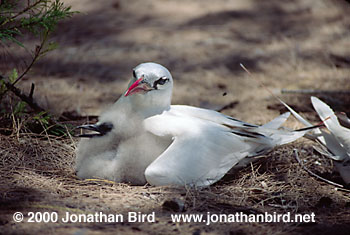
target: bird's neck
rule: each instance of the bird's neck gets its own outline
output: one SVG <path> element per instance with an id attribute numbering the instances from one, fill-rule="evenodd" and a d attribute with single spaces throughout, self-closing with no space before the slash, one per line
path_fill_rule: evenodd
<path id="1" fill-rule="evenodd" d="M 133 111 L 138 113 L 146 118 L 147 117 L 155 115 L 160 114 L 165 111 L 170 109 L 171 101 L 171 93 L 169 94 L 165 94 L 161 96 L 157 95 L 157 96 L 150 94 L 146 96 L 141 95 L 137 95 L 133 96 L 131 101 L 132 103 L 132 107 Z"/>

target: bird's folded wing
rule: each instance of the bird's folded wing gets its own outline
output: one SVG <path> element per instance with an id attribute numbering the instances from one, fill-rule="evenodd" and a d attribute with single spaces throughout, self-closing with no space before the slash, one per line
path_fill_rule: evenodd
<path id="1" fill-rule="evenodd" d="M 339 146 L 340 147 L 341 147 L 337 142 L 333 135 L 323 131 L 318 128 L 316 128 L 305 134 L 305 137 L 314 140 L 318 140 L 319 143 L 323 145 L 328 147 L 333 153 L 335 149 L 335 153 Z M 302 123 L 307 127 L 311 127 L 313 126 L 310 122 L 305 119 L 295 111 L 287 104 L 281 100 L 279 100 L 293 115 L 296 119 Z"/>
<path id="2" fill-rule="evenodd" d="M 257 127 L 259 126 L 253 124 L 247 123 L 231 117 L 215 111 L 213 110 L 204 109 L 191 106 L 181 105 L 172 105 L 171 108 L 172 112 L 176 113 L 178 115 L 189 116 L 213 122 L 220 124 L 233 125 L 231 126 L 242 127 Z"/>
<path id="3" fill-rule="evenodd" d="M 328 133 L 324 131 L 317 128 L 308 133 L 304 136 L 313 140 L 317 140 L 321 144 L 329 149 L 333 154 L 328 156 L 335 160 L 343 160 L 349 157 L 348 156 L 346 149 L 342 147 L 337 139 L 333 133 Z M 333 115 L 333 111 L 325 104 L 321 101 L 315 97 L 311 98 L 312 103 L 319 115 L 322 120 L 323 121 Z M 295 117 L 297 119 L 307 127 L 311 127 L 313 125 L 302 117 L 287 104 L 280 100 L 281 103 L 289 109 L 289 110 Z M 327 124 L 335 118 L 331 120 L 326 120 Z M 334 122 L 337 123 L 337 121 Z"/>
<path id="4" fill-rule="evenodd" d="M 329 157 L 333 159 L 333 160 L 340 161 L 345 160 L 349 158 L 348 154 L 345 148 L 342 147 L 336 137 L 331 133 L 326 132 L 322 130 L 321 131 L 321 135 L 317 138 L 318 142 L 329 149 L 329 150 L 332 154 L 326 155 Z"/>
<path id="5" fill-rule="evenodd" d="M 232 133 L 230 128 L 225 126 L 195 118 L 189 117 L 184 117 L 168 114 L 163 114 L 149 118 L 144 121 L 145 129 L 158 136 L 169 136 L 173 137 L 173 142 L 154 162 L 149 165 L 145 172 L 146 180 L 153 185 L 181 185 L 204 186 L 209 185 L 217 181 L 225 175 L 229 169 L 245 157 L 260 149 L 272 147 L 268 144 L 270 139 L 264 136 L 242 136 Z M 257 138 L 261 139 L 261 143 L 258 143 Z M 249 141 L 250 138 L 255 141 Z"/>
<path id="6" fill-rule="evenodd" d="M 319 116 L 329 130 L 336 138 L 349 154 L 350 154 L 350 129 L 343 127 L 339 124 L 338 120 L 332 109 L 326 104 L 317 98 L 315 97 L 311 97 L 311 100 L 314 107 Z"/>
<path id="7" fill-rule="evenodd" d="M 195 117 L 202 120 L 206 120 L 218 124 L 224 125 L 234 130 L 239 130 L 242 134 L 250 132 L 251 133 L 261 133 L 266 136 L 271 137 L 275 140 L 276 144 L 285 144 L 293 141 L 299 138 L 309 131 L 302 131 L 298 132 L 292 131 L 286 131 L 278 130 L 282 125 L 286 121 L 291 113 L 287 112 L 277 117 L 271 121 L 261 126 L 260 126 L 242 121 L 212 110 L 204 109 L 190 106 L 182 105 L 171 105 L 171 112 L 177 115 L 187 117 Z"/>

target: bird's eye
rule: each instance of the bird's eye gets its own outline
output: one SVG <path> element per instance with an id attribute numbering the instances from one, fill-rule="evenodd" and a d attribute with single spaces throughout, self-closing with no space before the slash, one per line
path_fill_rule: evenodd
<path id="1" fill-rule="evenodd" d="M 161 77 L 161 78 L 157 80 L 157 84 L 164 85 L 168 80 L 169 82 L 169 79 L 165 77 Z"/>
<path id="2" fill-rule="evenodd" d="M 154 82 L 153 87 L 156 89 L 158 89 L 157 85 L 163 85 L 170 80 L 168 79 L 170 78 L 164 77 L 162 77 L 160 78 Z"/>
<path id="3" fill-rule="evenodd" d="M 137 71 L 133 70 L 133 77 L 136 78 L 136 72 Z"/>

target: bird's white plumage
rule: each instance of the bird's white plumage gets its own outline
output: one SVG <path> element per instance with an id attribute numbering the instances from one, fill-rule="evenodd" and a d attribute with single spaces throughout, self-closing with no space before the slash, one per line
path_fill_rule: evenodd
<path id="1" fill-rule="evenodd" d="M 332 109 L 326 104 L 317 98 L 315 97 L 311 97 L 311 100 L 314 107 L 319 116 L 326 126 L 335 137 L 343 148 L 344 148 L 348 155 L 349 157 L 350 155 L 350 129 L 341 126 L 336 115 L 334 113 Z"/>
<path id="2" fill-rule="evenodd" d="M 183 106 L 173 106 L 170 110 L 160 115 L 153 116 L 148 118 L 144 121 L 145 129 L 158 136 L 170 136 L 174 139 L 171 145 L 146 169 L 145 174 L 147 181 L 154 185 L 164 185 L 175 184 L 179 185 L 190 184 L 198 186 L 210 185 L 220 179 L 235 165 L 248 156 L 265 153 L 273 148 L 278 143 L 271 137 L 276 135 L 275 131 L 269 132 L 271 130 L 252 125 L 248 130 L 243 124 L 236 121 L 232 121 L 219 113 L 213 113 L 213 120 L 208 120 L 210 116 L 211 111 Z M 236 135 L 236 133 L 246 134 L 247 136 Z M 299 137 L 303 135 L 302 133 L 296 133 Z M 280 131 L 280 134 L 287 134 Z M 185 108 L 187 112 L 182 112 Z M 262 131 L 257 135 L 257 131 Z M 264 131 L 266 136 L 262 134 Z"/>
<path id="3" fill-rule="evenodd" d="M 320 143 L 324 148 L 322 149 L 316 148 L 321 154 L 326 156 L 334 160 L 334 163 L 341 176 L 346 183 L 350 184 L 350 129 L 341 126 L 335 114 L 331 108 L 325 103 L 316 97 L 311 97 L 311 101 L 313 106 L 320 118 L 330 132 L 327 132 L 318 128 L 309 133 L 305 136 Z M 286 104 L 281 101 L 292 113 L 298 120 L 308 127 L 312 126 L 312 124 L 302 117 Z"/>
<path id="4" fill-rule="evenodd" d="M 137 184 L 143 184 L 147 182 L 153 185 L 183 185 L 204 186 L 209 185 L 219 180 L 234 166 L 242 162 L 248 157 L 264 154 L 276 146 L 290 142 L 304 135 L 306 131 L 287 131 L 278 129 L 288 117 L 288 113 L 282 115 L 262 126 L 254 125 L 240 121 L 214 111 L 182 105 L 170 105 L 173 83 L 171 75 L 165 67 L 154 63 L 144 63 L 134 68 L 134 76 L 127 91 L 111 108 L 102 114 L 96 126 L 98 127 L 105 123 L 113 127 L 110 131 L 98 136 L 88 139 L 83 139 L 78 146 L 76 163 L 77 175 L 81 178 L 92 178 L 96 177 L 108 179 L 120 182 L 129 182 Z"/>
<path id="5" fill-rule="evenodd" d="M 331 152 L 327 155 L 336 160 L 334 163 L 344 181 L 348 184 L 350 183 L 350 129 L 341 126 L 339 122 L 337 117 L 331 108 L 326 104 L 316 97 L 311 97 L 312 104 L 319 116 L 326 126 L 330 133 L 323 137 L 325 142 L 326 142 L 326 146 Z"/>

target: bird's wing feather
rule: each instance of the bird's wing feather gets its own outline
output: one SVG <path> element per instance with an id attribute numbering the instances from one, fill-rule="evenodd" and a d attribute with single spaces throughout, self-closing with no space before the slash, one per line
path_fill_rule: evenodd
<path id="1" fill-rule="evenodd" d="M 284 144 L 289 143 L 303 136 L 303 135 L 309 131 L 302 131 L 298 132 L 294 131 L 290 131 L 278 130 L 279 127 L 286 121 L 290 114 L 288 112 L 281 115 L 269 122 L 261 126 L 256 125 L 241 121 L 215 111 L 211 110 L 198 108 L 190 106 L 180 105 L 172 105 L 171 110 L 177 114 L 187 117 L 189 116 L 223 125 L 228 127 L 235 131 L 236 134 L 247 135 L 263 135 L 270 138 L 270 141 L 276 145 L 280 145 Z M 254 138 L 256 139 L 251 139 L 251 141 L 261 141 L 267 139 Z"/>
<path id="2" fill-rule="evenodd" d="M 346 184 L 350 184 L 350 163 L 348 162 L 334 162 L 336 167 L 342 178 Z"/>
<path id="3" fill-rule="evenodd" d="M 335 160 L 343 160 L 349 157 L 348 156 L 346 149 L 341 146 L 339 142 L 335 136 L 333 132 L 331 134 L 317 128 L 310 133 L 308 133 L 304 136 L 313 140 L 317 140 L 321 144 L 329 149 L 332 154 L 327 155 L 331 158 Z M 334 116 L 332 110 L 325 104 L 321 101 L 315 97 L 312 97 L 311 100 L 314 107 L 323 121 L 329 117 Z M 308 127 L 312 127 L 312 124 L 302 117 L 288 105 L 284 102 L 280 100 L 283 105 L 288 108 L 295 118 Z M 333 118 L 330 120 L 326 120 L 325 125 L 329 125 L 328 123 L 333 121 L 335 119 Z M 337 121 L 331 124 L 336 125 Z"/>
<path id="4" fill-rule="evenodd" d="M 277 117 L 271 121 L 263 125 L 262 126 L 262 127 L 272 129 L 277 129 L 281 127 L 283 123 L 287 120 L 290 115 L 290 112 L 287 112 Z"/>
<path id="5" fill-rule="evenodd" d="M 329 149 L 329 151 L 333 154 L 327 155 L 334 160 L 339 161 L 341 161 L 349 158 L 347 153 L 346 149 L 342 147 L 336 137 L 331 133 L 326 132 L 322 130 L 321 131 L 321 136 L 318 137 L 318 142 Z"/>
<path id="6" fill-rule="evenodd" d="M 181 105 L 172 105 L 171 108 L 172 111 L 177 113 L 178 115 L 195 117 L 201 119 L 213 122 L 220 124 L 222 124 L 239 127 L 259 127 L 256 125 L 247 123 L 223 114 L 213 110 L 204 109 L 191 106 Z"/>
<path id="7" fill-rule="evenodd" d="M 198 186 L 210 185 L 223 177 L 226 172 L 233 166 L 256 149 L 259 144 L 247 141 L 245 139 L 230 132 L 229 128 L 214 123 L 201 121 L 197 118 L 183 117 L 170 114 L 162 114 L 146 119 L 144 123 L 147 130 L 158 136 L 173 136 L 173 142 L 153 163 L 149 165 L 145 172 L 146 180 L 153 185 L 167 185 L 171 184 L 182 185 L 188 184 Z M 258 137 L 263 139 L 266 137 Z"/>
<path id="8" fill-rule="evenodd" d="M 337 142 L 334 137 L 330 134 L 321 130 L 319 129 L 321 128 L 316 128 L 309 132 L 310 133 L 305 134 L 305 137 L 314 140 L 318 140 L 318 142 L 325 146 L 326 146 L 333 152 L 338 152 L 336 148 L 341 147 Z M 296 119 L 302 123 L 307 127 L 311 127 L 313 126 L 310 122 L 305 119 L 294 110 L 287 104 L 281 100 L 279 100 L 293 115 Z"/>
<path id="9" fill-rule="evenodd" d="M 319 116 L 329 130 L 335 137 L 343 147 L 348 153 L 350 156 L 350 129 L 343 127 L 340 125 L 338 120 L 332 109 L 326 104 L 317 98 L 315 97 L 311 97 L 311 100 L 314 107 Z"/>

